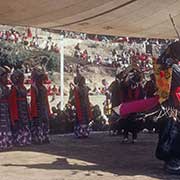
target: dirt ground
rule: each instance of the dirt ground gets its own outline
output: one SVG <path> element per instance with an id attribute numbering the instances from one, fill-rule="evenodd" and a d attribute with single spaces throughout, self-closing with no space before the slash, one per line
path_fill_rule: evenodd
<path id="1" fill-rule="evenodd" d="M 82 180 L 124 180 L 156 180 L 160 179 L 167 180 L 172 180 L 179 179 L 179 177 L 169 175 L 164 173 L 163 168 L 163 163 L 159 161 L 155 158 L 154 153 L 157 141 L 157 135 L 140 133 L 138 142 L 135 144 L 125 144 L 121 143 L 121 137 L 111 137 L 106 133 L 92 133 L 89 139 L 77 139 L 71 135 L 68 136 L 58 135 L 51 137 L 51 143 L 46 145 L 34 145 L 23 148 L 14 148 L 7 152 L 0 152 L 0 179 L 3 180 Z"/>

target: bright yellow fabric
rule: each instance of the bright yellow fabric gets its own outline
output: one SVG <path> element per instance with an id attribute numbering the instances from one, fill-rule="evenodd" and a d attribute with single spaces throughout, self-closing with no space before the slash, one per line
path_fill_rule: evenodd
<path id="1" fill-rule="evenodd" d="M 158 90 L 157 93 L 159 96 L 159 102 L 161 103 L 165 101 L 169 97 L 171 85 L 172 75 L 172 68 L 169 68 L 165 70 L 161 70 L 161 65 L 157 64 L 156 65 L 156 61 L 154 61 L 153 68 L 154 68 L 154 72 L 156 80 L 156 86 Z"/>

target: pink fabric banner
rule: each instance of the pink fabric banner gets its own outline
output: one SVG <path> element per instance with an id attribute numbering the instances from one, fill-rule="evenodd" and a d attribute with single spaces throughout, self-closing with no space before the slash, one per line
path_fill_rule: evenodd
<path id="1" fill-rule="evenodd" d="M 122 117 L 126 116 L 132 113 L 143 112 L 149 110 L 153 108 L 157 105 L 158 105 L 159 101 L 158 102 L 159 98 L 157 95 L 156 97 L 145 99 L 138 100 L 126 103 L 123 103 L 121 104 L 119 110 L 121 118 Z"/>

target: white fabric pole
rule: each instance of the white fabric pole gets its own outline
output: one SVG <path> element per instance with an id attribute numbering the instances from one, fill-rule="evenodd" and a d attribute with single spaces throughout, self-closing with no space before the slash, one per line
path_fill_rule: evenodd
<path id="1" fill-rule="evenodd" d="M 60 88 L 61 98 L 60 109 L 63 110 L 64 106 L 64 39 L 63 35 L 60 35 Z"/>

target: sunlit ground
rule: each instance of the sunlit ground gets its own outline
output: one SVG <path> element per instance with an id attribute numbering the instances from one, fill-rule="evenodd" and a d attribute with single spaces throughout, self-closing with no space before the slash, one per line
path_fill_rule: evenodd
<path id="1" fill-rule="evenodd" d="M 175 176 L 170 176 L 164 173 L 163 168 L 163 163 L 157 160 L 154 155 L 155 147 L 156 147 L 157 135 L 153 134 L 140 134 L 137 144 L 121 144 L 122 137 L 111 137 L 106 133 L 92 133 L 89 139 L 77 139 L 70 135 L 52 136 L 51 144 L 45 145 L 36 145 L 23 148 L 14 148 L 7 152 L 0 152 L 0 180 L 68 180 L 70 179 L 75 180 L 141 180 L 149 180 L 166 179 L 173 180 L 180 178 Z"/>

